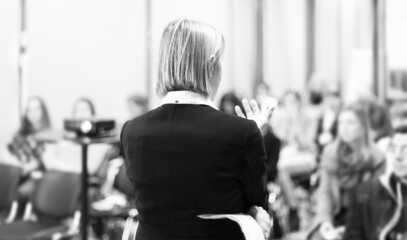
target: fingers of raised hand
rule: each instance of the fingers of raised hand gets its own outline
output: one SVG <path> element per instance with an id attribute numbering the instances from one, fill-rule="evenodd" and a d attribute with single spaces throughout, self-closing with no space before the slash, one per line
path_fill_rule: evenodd
<path id="1" fill-rule="evenodd" d="M 243 99 L 242 102 L 244 109 L 246 113 L 248 119 L 252 119 L 254 115 L 253 111 L 247 99 Z"/>
<path id="2" fill-rule="evenodd" d="M 241 108 L 239 106 L 235 106 L 235 111 L 238 116 L 243 118 L 247 118 L 246 117 L 243 112 Z"/>
<path id="3" fill-rule="evenodd" d="M 254 115 L 259 115 L 261 113 L 260 110 L 259 106 L 257 102 L 258 101 L 251 99 L 253 100 L 249 100 L 251 101 L 249 102 L 252 109 Z"/>

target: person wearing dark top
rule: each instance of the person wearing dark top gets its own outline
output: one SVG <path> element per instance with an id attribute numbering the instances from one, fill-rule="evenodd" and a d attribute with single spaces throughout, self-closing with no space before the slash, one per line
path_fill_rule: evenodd
<path id="1" fill-rule="evenodd" d="M 270 126 L 267 126 L 262 132 L 264 141 L 265 149 L 267 157 L 266 163 L 267 169 L 267 181 L 270 182 L 275 182 L 278 174 L 277 165 L 279 157 L 281 145 L 281 141 L 273 132 Z"/>
<path id="2" fill-rule="evenodd" d="M 395 130 L 387 151 L 387 158 L 388 168 L 386 173 L 381 176 L 361 185 L 353 194 L 348 213 L 346 223 L 346 229 L 344 239 L 351 240 L 392 240 L 407 239 L 407 126 L 401 126 Z"/>
<path id="3" fill-rule="evenodd" d="M 162 37 L 159 61 L 157 91 L 164 98 L 161 106 L 125 123 L 121 133 L 121 141 L 128 177 L 134 187 L 136 207 L 139 213 L 139 225 L 136 235 L 136 240 L 174 240 L 189 239 L 212 240 L 232 240 L 245 239 L 238 224 L 226 219 L 202 219 L 203 214 L 233 214 L 248 213 L 256 220 L 267 239 L 271 225 L 267 210 L 267 192 L 265 184 L 266 156 L 259 126 L 268 122 L 272 109 L 260 109 L 256 103 L 244 101 L 244 107 L 248 118 L 256 121 L 230 115 L 217 110 L 212 101 L 215 97 L 221 78 L 221 60 L 224 49 L 224 39 L 220 32 L 206 24 L 190 20 L 182 19 L 171 22 L 165 29 Z"/>

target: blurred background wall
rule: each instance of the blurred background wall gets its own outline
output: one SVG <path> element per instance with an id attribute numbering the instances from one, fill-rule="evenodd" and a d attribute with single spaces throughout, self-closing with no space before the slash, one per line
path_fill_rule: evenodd
<path id="1" fill-rule="evenodd" d="M 0 1 L 0 67 L 0 111 L 1 115 L 0 130 L 0 143 L 2 147 L 8 141 L 19 125 L 19 112 L 18 103 L 19 105 L 18 97 L 19 87 L 17 75 L 18 38 L 19 28 L 19 1 L 7 0 L 5 1 Z"/>
<path id="2" fill-rule="evenodd" d="M 374 2 L 382 2 L 383 7 L 379 21 L 383 26 L 380 59 L 384 69 L 406 69 L 407 57 L 407 33 L 403 30 L 407 20 L 407 2 L 402 0 L 191 0 L 12 0 L 2 0 L 0 4 L 0 86 L 2 121 L 0 125 L 0 144 L 6 143 L 18 126 L 19 108 L 29 96 L 38 95 L 44 98 L 48 106 L 54 127 L 62 129 L 62 119 L 71 115 L 73 102 L 79 97 L 88 97 L 95 102 L 98 115 L 123 120 L 127 117 L 126 100 L 130 95 L 136 93 L 150 97 L 150 107 L 156 107 L 160 102 L 155 93 L 157 56 L 161 34 L 166 24 L 173 19 L 185 17 L 208 22 L 223 32 L 226 42 L 226 51 L 223 63 L 223 80 L 216 103 L 224 92 L 234 90 L 242 96 L 251 97 L 256 83 L 262 80 L 270 85 L 272 94 L 279 96 L 288 88 L 305 89 L 312 78 L 323 79 L 342 92 L 346 98 L 351 99 L 358 95 L 373 92 L 374 26 Z M 18 83 L 18 52 L 21 2 L 26 2 L 26 36 L 27 56 L 25 62 L 25 76 L 23 84 Z M 390 73 L 386 72 L 380 80 L 383 86 L 387 86 L 387 77 Z"/>

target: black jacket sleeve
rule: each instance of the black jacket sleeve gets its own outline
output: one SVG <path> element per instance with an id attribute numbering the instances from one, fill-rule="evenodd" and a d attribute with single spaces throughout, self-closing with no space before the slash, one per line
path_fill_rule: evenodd
<path id="1" fill-rule="evenodd" d="M 123 144 L 123 135 L 125 130 L 126 124 L 127 126 L 128 120 L 123 126 L 120 133 L 120 153 L 123 157 L 125 160 L 125 154 Z"/>
<path id="2" fill-rule="evenodd" d="M 268 206 L 266 184 L 267 177 L 266 174 L 266 154 L 264 148 L 263 138 L 259 129 L 254 121 L 252 121 L 246 131 L 245 140 L 245 147 L 244 151 L 245 159 L 245 164 L 243 172 L 243 191 L 244 211 L 248 210 L 252 206 L 260 206 L 267 210 Z"/>

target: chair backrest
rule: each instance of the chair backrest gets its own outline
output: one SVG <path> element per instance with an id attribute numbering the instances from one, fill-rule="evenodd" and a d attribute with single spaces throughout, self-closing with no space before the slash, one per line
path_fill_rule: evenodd
<path id="1" fill-rule="evenodd" d="M 52 170 L 50 170 L 45 172 L 44 176 L 40 181 L 32 197 L 33 210 L 39 218 L 42 218 L 54 220 L 61 220 L 67 217 L 72 216 L 77 208 L 81 187 L 80 174 L 71 172 L 67 172 Z"/>
<path id="2" fill-rule="evenodd" d="M 10 207 L 11 204 L 14 199 L 15 201 L 19 181 L 20 181 L 22 174 L 22 170 L 20 167 L 6 164 L 0 164 L 0 210 Z"/>
<path id="3" fill-rule="evenodd" d="M 134 192 L 133 186 L 129 179 L 127 177 L 126 168 L 124 163 L 120 168 L 118 173 L 115 178 L 114 183 L 114 187 L 118 190 L 125 194 L 128 198 L 132 199 L 135 197 Z"/>

